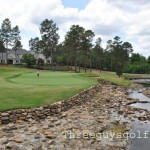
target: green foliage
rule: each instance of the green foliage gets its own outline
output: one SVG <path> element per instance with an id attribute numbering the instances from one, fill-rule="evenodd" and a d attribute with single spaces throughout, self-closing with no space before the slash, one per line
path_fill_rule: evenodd
<path id="1" fill-rule="evenodd" d="M 20 43 L 21 38 L 19 34 L 20 34 L 19 27 L 17 26 L 16 25 L 13 29 L 11 26 L 11 21 L 7 18 L 4 20 L 3 20 L 0 31 L 0 40 L 4 42 L 2 43 L 5 45 L 6 59 L 7 62 L 7 52 L 9 51 L 8 48 L 11 48 L 15 50 L 15 58 L 16 56 L 16 51 L 20 49 L 21 47 L 22 49 L 21 41 Z"/>
<path id="2" fill-rule="evenodd" d="M 124 69 L 124 72 L 129 73 L 144 74 L 148 74 L 150 71 L 150 65 L 146 64 L 147 63 L 143 63 L 135 64 L 127 63 Z"/>
<path id="3" fill-rule="evenodd" d="M 147 60 L 147 62 L 150 66 L 150 55 Z"/>
<path id="4" fill-rule="evenodd" d="M 132 49 L 132 45 L 130 43 L 126 42 L 122 42 L 120 39 L 120 37 L 116 36 L 114 39 L 114 41 L 108 41 L 109 46 L 107 46 L 111 48 L 111 52 L 112 58 L 111 56 L 111 61 L 113 61 L 113 64 L 110 65 L 114 65 L 115 70 L 117 75 L 120 77 L 122 75 L 122 71 L 124 67 L 124 65 L 128 62 L 129 58 L 129 54 L 133 51 Z"/>
<path id="5" fill-rule="evenodd" d="M 4 43 L 7 50 L 9 46 L 11 47 L 15 45 L 16 41 L 22 40 L 21 39 L 21 38 L 19 34 L 20 34 L 19 28 L 20 27 L 16 26 L 12 28 L 11 25 L 11 21 L 7 18 L 4 20 L 3 20 L 0 31 L 0 38 Z"/>
<path id="6" fill-rule="evenodd" d="M 129 62 L 127 63 L 126 64 L 124 68 L 124 72 L 129 73 L 143 74 L 147 74 L 150 73 L 150 65 L 148 64 L 148 60 L 145 60 L 147 59 L 143 56 L 137 53 L 138 54 L 133 53 L 131 57 Z"/>
<path id="7" fill-rule="evenodd" d="M 14 44 L 13 50 L 14 49 L 16 51 L 20 50 L 22 47 L 22 45 L 20 41 L 18 40 L 16 40 Z"/>
<path id="8" fill-rule="evenodd" d="M 57 59 L 56 57 L 57 61 L 56 59 L 57 63 L 60 65 L 63 63 L 64 59 L 64 57 L 62 56 L 57 56 Z"/>
<path id="9" fill-rule="evenodd" d="M 143 56 L 137 53 L 133 53 L 130 59 L 130 62 L 133 64 L 139 64 L 139 62 L 142 63 L 146 63 L 146 58 Z"/>
<path id="10" fill-rule="evenodd" d="M 54 20 L 50 20 L 46 19 L 41 23 L 40 31 L 42 39 L 43 45 L 43 54 L 44 54 L 46 58 L 51 57 L 52 62 L 53 60 L 53 56 L 56 49 L 56 47 L 58 43 L 59 36 L 57 32 L 58 32 L 59 29 L 58 28 L 54 22 L 52 21 Z"/>
<path id="11" fill-rule="evenodd" d="M 21 62 L 26 64 L 28 67 L 36 64 L 36 60 L 34 56 L 35 55 L 29 54 L 24 54 L 22 57 Z"/>
<path id="12" fill-rule="evenodd" d="M 29 41 L 29 44 L 30 50 L 35 52 L 36 53 L 40 52 L 39 41 L 40 41 L 38 37 L 34 38 L 35 39 L 31 38 Z"/>
<path id="13" fill-rule="evenodd" d="M 120 77 L 121 77 L 123 73 L 122 69 L 117 69 L 116 74 Z"/>
<path id="14" fill-rule="evenodd" d="M 43 66 L 44 64 L 44 60 L 41 58 L 40 57 L 37 61 L 37 65 L 39 66 Z"/>
<path id="15" fill-rule="evenodd" d="M 6 48 L 8 48 L 8 46 L 11 46 L 12 42 L 12 36 L 11 21 L 7 18 L 4 20 L 3 21 L 1 27 L 0 38 L 4 43 Z"/>
<path id="16" fill-rule="evenodd" d="M 71 64 L 74 60 L 75 72 L 77 72 L 78 58 L 79 57 L 78 53 L 80 52 L 81 48 L 81 43 L 85 30 L 84 28 L 79 26 L 80 25 L 72 25 L 70 29 L 67 33 L 65 37 L 64 45 L 66 52 L 69 56 L 67 59 L 68 59 L 69 57 Z"/>
<path id="17" fill-rule="evenodd" d="M 80 66 L 80 65 L 84 66 L 86 73 L 86 68 L 88 64 L 91 64 L 91 55 L 92 41 L 95 33 L 90 30 L 86 30 L 78 25 L 73 25 L 72 27 L 71 25 L 70 31 L 66 34 L 64 43 L 64 47 L 66 54 L 68 60 L 69 58 L 69 62 L 73 63 L 75 67 L 75 72 L 77 72 L 77 66 L 81 67 Z"/>
<path id="18" fill-rule="evenodd" d="M 11 36 L 13 43 L 13 47 L 15 47 L 17 41 L 18 43 L 18 40 L 21 44 L 20 39 L 21 41 L 21 36 L 19 35 L 20 33 L 19 28 L 20 27 L 16 26 L 15 27 L 11 29 Z"/>
<path id="19" fill-rule="evenodd" d="M 93 34 L 95 33 L 90 30 L 86 30 L 83 34 L 82 38 L 80 39 L 82 40 L 81 43 L 81 49 L 82 49 L 81 53 L 83 53 L 84 59 L 84 66 L 85 72 L 86 74 L 86 69 L 88 62 L 89 59 L 88 58 L 91 54 L 90 55 L 90 50 L 92 47 L 92 41 L 94 36 L 96 36 Z"/>
<path id="20" fill-rule="evenodd" d="M 96 40 L 96 44 L 94 48 L 93 49 L 93 54 L 92 52 L 94 60 L 92 61 L 94 62 L 97 69 L 99 68 L 100 70 L 104 67 L 102 67 L 102 62 L 104 54 L 104 50 L 101 45 L 102 40 L 100 37 Z"/>

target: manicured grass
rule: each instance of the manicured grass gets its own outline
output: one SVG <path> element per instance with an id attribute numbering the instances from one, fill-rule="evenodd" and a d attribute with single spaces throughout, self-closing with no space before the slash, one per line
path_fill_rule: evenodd
<path id="1" fill-rule="evenodd" d="M 61 100 L 72 96 L 80 91 L 89 87 L 97 84 L 97 82 L 95 78 L 86 76 L 84 73 L 76 73 L 62 72 L 40 71 L 40 78 L 37 78 L 36 74 L 36 70 L 29 69 L 23 68 L 16 68 L 0 67 L 0 111 L 10 110 L 11 109 L 24 108 L 28 108 L 40 106 L 53 103 L 53 102 Z"/>

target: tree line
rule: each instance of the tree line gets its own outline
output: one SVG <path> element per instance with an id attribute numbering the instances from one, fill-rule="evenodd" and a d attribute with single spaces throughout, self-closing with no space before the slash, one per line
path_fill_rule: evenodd
<path id="1" fill-rule="evenodd" d="M 97 38 L 95 44 L 93 39 L 95 35 L 92 30 L 87 30 L 83 27 L 78 25 L 72 25 L 69 30 L 66 34 L 63 43 L 57 43 L 60 37 L 58 33 L 59 29 L 56 24 L 51 20 L 46 19 L 41 22 L 39 30 L 41 36 L 32 38 L 29 40 L 29 44 L 30 50 L 36 53 L 43 53 L 46 58 L 51 58 L 51 64 L 54 65 L 58 64 L 59 65 L 64 65 L 71 66 L 71 68 L 74 68 L 75 72 L 80 72 L 81 67 L 86 73 L 87 69 L 93 70 L 91 69 L 93 68 L 101 70 L 115 71 L 120 78 L 123 72 L 136 73 L 150 73 L 150 55 L 147 60 L 145 57 L 138 54 L 133 53 L 133 49 L 132 44 L 126 41 L 122 41 L 119 36 L 115 36 L 114 39 L 108 40 L 107 43 L 106 48 L 102 48 L 102 41 L 101 36 Z M 8 46 L 12 46 L 13 49 L 17 51 L 21 48 L 21 38 L 19 34 L 20 32 L 18 26 L 11 28 L 11 23 L 9 19 L 5 19 L 1 25 L 0 34 L 0 38 L 1 46 L 0 50 L 3 54 L 4 50 L 7 52 Z"/>
<path id="2" fill-rule="evenodd" d="M 15 58 L 16 56 L 16 51 L 22 48 L 21 42 L 21 38 L 19 28 L 19 26 L 17 25 L 14 27 L 12 27 L 11 22 L 7 17 L 5 20 L 4 19 L 1 25 L 0 32 L 0 53 L 2 53 L 2 61 L 3 61 L 3 55 L 5 52 L 6 56 L 6 62 L 7 60 L 8 51 L 11 49 L 14 49 L 15 51 Z M 4 62 L 2 62 L 0 62 L 2 63 Z"/>

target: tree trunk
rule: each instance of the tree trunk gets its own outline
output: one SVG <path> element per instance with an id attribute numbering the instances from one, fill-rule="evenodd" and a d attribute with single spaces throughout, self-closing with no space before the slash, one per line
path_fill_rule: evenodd
<path id="1" fill-rule="evenodd" d="M 72 68 L 72 58 L 71 60 L 71 70 Z"/>
<path id="2" fill-rule="evenodd" d="M 75 72 L 77 72 L 77 49 L 75 55 L 76 55 L 75 58 Z"/>
<path id="3" fill-rule="evenodd" d="M 86 58 L 84 62 L 84 68 L 86 74 Z"/>
<path id="4" fill-rule="evenodd" d="M 8 52 L 7 54 L 8 48 L 8 43 L 6 41 L 6 65 L 8 62 L 7 63 L 8 60 Z"/>
<path id="5" fill-rule="evenodd" d="M 92 65 L 91 54 L 90 57 L 90 72 L 92 72 Z"/>
<path id="6" fill-rule="evenodd" d="M 101 67 L 102 69 L 101 62 L 101 56 L 100 59 L 100 74 L 101 72 Z"/>
<path id="7" fill-rule="evenodd" d="M 52 70 L 54 71 L 55 68 L 53 62 L 53 50 L 51 49 L 50 53 L 51 51 L 51 60 Z"/>
<path id="8" fill-rule="evenodd" d="M 87 70 L 85 65 L 85 72 L 86 74 L 86 70 Z"/>
<path id="9" fill-rule="evenodd" d="M 79 74 L 80 72 L 80 59 L 79 61 Z"/>
<path id="10" fill-rule="evenodd" d="M 15 49 L 15 65 L 16 63 L 17 57 L 16 59 L 17 55 L 16 57 L 17 53 L 16 55 L 17 51 Z"/>
<path id="11" fill-rule="evenodd" d="M 111 72 L 112 70 L 112 57 L 111 59 Z"/>
<path id="12" fill-rule="evenodd" d="M 2 58 L 1 62 L 3 65 L 3 51 L 2 54 Z"/>

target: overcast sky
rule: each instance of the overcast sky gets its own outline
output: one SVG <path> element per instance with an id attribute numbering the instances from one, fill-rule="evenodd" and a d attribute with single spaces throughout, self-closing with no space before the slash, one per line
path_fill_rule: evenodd
<path id="1" fill-rule="evenodd" d="M 150 55 L 150 0 L 0 0 L 0 24 L 5 18 L 9 18 L 13 26 L 18 25 L 20 29 L 21 33 L 23 48 L 29 49 L 28 44 L 29 39 L 38 36 L 40 37 L 39 31 L 40 23 L 47 18 L 47 19 L 51 19 L 56 23 L 59 28 L 60 42 L 64 40 L 64 36 L 73 24 L 78 24 L 88 29 L 93 30 L 95 34 L 95 38 L 101 37 L 103 41 L 103 46 L 105 47 L 106 40 L 113 39 L 116 35 L 120 36 L 123 41 L 128 41 L 133 45 L 134 51 L 143 55 L 146 56 Z"/>

